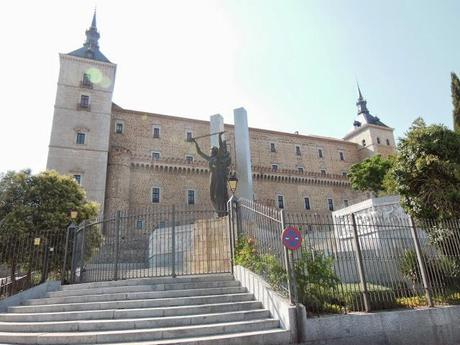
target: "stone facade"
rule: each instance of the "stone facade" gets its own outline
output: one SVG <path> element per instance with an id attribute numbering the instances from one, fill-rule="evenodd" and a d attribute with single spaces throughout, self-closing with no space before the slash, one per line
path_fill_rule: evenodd
<path id="1" fill-rule="evenodd" d="M 194 198 L 191 208 L 210 208 L 209 187 L 209 169 L 206 162 L 197 154 L 193 143 L 186 139 L 191 136 L 195 137 L 210 134 L 210 122 L 183 117 L 164 115 L 124 109 L 112 102 L 116 65 L 110 62 L 99 50 L 97 30 L 94 17 L 92 25 L 87 32 L 87 40 L 84 47 L 68 54 L 60 54 L 61 65 L 49 151 L 47 168 L 75 176 L 88 193 L 88 198 L 101 204 L 103 212 L 108 216 L 118 210 L 130 210 L 152 206 L 153 190 L 158 203 L 165 206 L 189 204 L 190 198 Z M 366 195 L 352 191 L 346 175 L 350 166 L 373 154 L 389 155 L 394 149 L 393 130 L 382 123 L 367 110 L 366 103 L 359 90 L 358 113 L 354 128 L 344 139 L 339 139 L 310 135 L 302 135 L 255 128 L 249 128 L 249 136 L 253 181 L 254 199 L 268 205 L 296 211 L 327 212 L 364 200 Z M 234 125 L 225 124 L 225 134 L 234 165 L 235 149 Z M 203 152 L 210 152 L 210 139 L 198 140 Z M 77 133 L 84 133 L 84 143 L 78 143 Z M 85 107 L 83 96 L 87 96 L 89 103 Z"/>

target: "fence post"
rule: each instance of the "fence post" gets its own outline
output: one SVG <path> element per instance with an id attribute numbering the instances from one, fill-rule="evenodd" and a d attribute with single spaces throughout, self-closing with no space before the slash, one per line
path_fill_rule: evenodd
<path id="1" fill-rule="evenodd" d="M 75 281 L 76 270 L 77 260 L 76 251 L 77 253 L 77 243 L 78 227 L 75 227 L 73 233 L 72 255 L 71 264 L 71 282 L 74 283 Z"/>
<path id="2" fill-rule="evenodd" d="M 422 278 L 422 281 L 427 301 L 429 307 L 434 307 L 434 305 L 431 294 L 430 287 L 428 282 L 425 263 L 423 259 L 419 240 L 417 232 L 415 223 L 411 215 L 409 219 L 410 221 L 411 233 L 415 248 L 417 259 L 419 265 Z"/>
<path id="3" fill-rule="evenodd" d="M 235 197 L 233 194 L 227 203 L 228 213 L 228 232 L 229 240 L 230 258 L 231 272 L 233 276 L 234 272 L 234 209 Z"/>
<path id="4" fill-rule="evenodd" d="M 87 222 L 85 219 L 83 222 L 83 226 L 81 238 L 81 244 L 80 263 L 80 273 L 79 282 L 81 283 L 83 280 L 83 269 L 84 265 L 85 247 L 85 239 L 87 226 Z"/>
<path id="5" fill-rule="evenodd" d="M 115 254 L 114 273 L 114 280 L 118 280 L 118 274 L 119 254 L 120 237 L 121 219 L 121 212 L 119 209 L 116 214 L 116 227 L 115 246 Z"/>
<path id="6" fill-rule="evenodd" d="M 236 209 L 236 221 L 237 227 L 236 236 L 234 236 L 235 240 L 237 241 L 239 236 L 239 234 L 243 232 L 242 225 L 242 219 L 240 201 L 238 200 L 237 199 L 235 203 Z"/>
<path id="7" fill-rule="evenodd" d="M 292 272 L 289 255 L 289 251 L 287 247 L 283 246 L 284 250 L 285 266 L 287 274 L 288 295 L 291 305 L 295 305 L 296 300 L 296 296 L 294 296 L 293 291 L 292 284 L 295 284 L 295 282 L 292 278 Z M 280 214 L 281 229 L 281 233 L 284 231 L 285 225 L 284 215 L 284 211 L 285 210 L 281 209 Z M 280 241 L 282 241 L 281 236 L 280 237 Z"/>
<path id="8" fill-rule="evenodd" d="M 72 229 L 75 229 L 75 224 L 72 222 L 67 228 L 65 244 L 64 256 L 63 261 L 63 265 L 61 275 L 61 284 L 63 285 L 65 281 L 65 276 L 67 261 L 68 251 L 69 241 L 70 231 L 71 233 Z"/>
<path id="9" fill-rule="evenodd" d="M 356 257 L 359 275 L 363 297 L 365 311 L 368 312 L 371 310 L 369 301 L 369 297 L 366 278 L 365 279 L 365 274 L 363 262 L 362 253 L 360 246 L 355 215 L 353 212 L 351 215 L 352 219 L 353 235 L 353 239 Z"/>
<path id="10" fill-rule="evenodd" d="M 176 276 L 176 233 L 175 229 L 176 225 L 176 221 L 175 216 L 176 216 L 175 211 L 175 205 L 172 205 L 172 217 L 171 238 L 171 275 L 174 279 Z"/>
<path id="11" fill-rule="evenodd" d="M 42 272 L 41 276 L 40 283 L 44 283 L 47 279 L 48 277 L 48 273 L 49 255 L 49 251 L 48 242 L 46 241 L 44 245 L 44 255 Z"/>

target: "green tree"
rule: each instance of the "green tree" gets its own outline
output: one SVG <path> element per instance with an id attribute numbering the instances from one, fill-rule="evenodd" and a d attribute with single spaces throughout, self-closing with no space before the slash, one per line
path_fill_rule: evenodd
<path id="1" fill-rule="evenodd" d="M 377 155 L 366 159 L 361 162 L 354 165 L 349 169 L 348 177 L 351 183 L 353 189 L 361 191 L 370 191 L 377 195 L 386 189 L 386 186 L 391 184 L 388 177 L 386 176 L 393 163 L 393 158 L 384 158 L 379 155 Z"/>
<path id="2" fill-rule="evenodd" d="M 13 280 L 18 268 L 30 271 L 31 253 L 28 252 L 30 246 L 25 245 L 34 235 L 39 234 L 45 243 L 48 239 L 46 237 L 65 233 L 68 225 L 71 221 L 69 211 L 74 210 L 78 212 L 77 223 L 97 216 L 98 208 L 96 203 L 87 201 L 84 190 L 70 177 L 61 175 L 54 171 L 46 171 L 36 175 L 32 175 L 29 169 L 18 172 L 10 171 L 0 176 L 0 254 L 0 264 L 7 264 L 11 269 L 11 276 Z M 62 263 L 62 255 L 64 251 L 64 244 L 62 240 L 57 246 L 50 264 L 50 270 L 60 271 Z M 91 229 L 89 248 L 96 246 L 100 243 L 100 235 L 96 229 Z"/>
<path id="3" fill-rule="evenodd" d="M 395 181 L 396 190 L 401 196 L 401 205 L 412 216 L 423 219 L 448 219 L 460 217 L 460 134 L 452 131 L 442 125 L 426 125 L 422 118 L 418 118 L 412 125 L 405 137 L 401 139 L 398 145 L 398 155 L 390 172 Z"/>
<path id="4" fill-rule="evenodd" d="M 454 132 L 460 133 L 460 81 L 457 75 L 453 72 L 451 74 L 451 91 L 452 95 L 453 111 Z"/>

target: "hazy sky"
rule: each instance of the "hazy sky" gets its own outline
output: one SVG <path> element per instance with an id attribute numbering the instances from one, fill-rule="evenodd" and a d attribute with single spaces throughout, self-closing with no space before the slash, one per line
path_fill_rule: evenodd
<path id="1" fill-rule="evenodd" d="M 0 139 L 0 172 L 13 169 L 30 168 L 35 172 L 45 169 L 53 113 L 59 64 L 58 52 L 67 53 L 82 46 L 85 30 L 90 24 L 93 9 L 96 5 L 101 51 L 118 66 L 113 100 L 121 106 L 130 109 L 203 119 L 220 112 L 228 123 L 233 123 L 233 109 L 242 106 L 247 108 L 250 126 L 342 138 L 351 127 L 356 113 L 356 77 L 359 81 L 371 112 L 396 130 L 396 135 L 401 136 L 417 116 L 423 116 L 428 123 L 443 123 L 451 127 L 450 71 L 460 72 L 460 0 L 434 0 L 359 0 L 239 0 L 176 0 L 123 1 L 103 0 L 53 1 L 1 1 L 0 9 L 1 61 L 2 71 L 0 85 L 2 132 Z"/>

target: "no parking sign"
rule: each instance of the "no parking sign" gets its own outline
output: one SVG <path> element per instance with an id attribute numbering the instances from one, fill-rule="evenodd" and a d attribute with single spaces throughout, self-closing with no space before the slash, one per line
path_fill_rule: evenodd
<path id="1" fill-rule="evenodd" d="M 296 250 L 301 246 L 302 242 L 302 237 L 300 232 L 296 227 L 292 226 L 288 226 L 283 230 L 281 240 L 282 238 L 282 242 L 285 247 L 291 250 Z"/>

